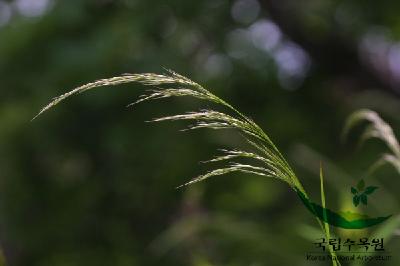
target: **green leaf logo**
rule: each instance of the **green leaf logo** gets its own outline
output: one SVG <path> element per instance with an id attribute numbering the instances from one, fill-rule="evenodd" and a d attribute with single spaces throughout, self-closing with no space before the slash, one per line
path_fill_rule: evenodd
<path id="1" fill-rule="evenodd" d="M 357 189 L 360 191 L 364 190 L 365 184 L 364 180 L 362 179 L 358 182 L 357 187 Z"/>
<path id="2" fill-rule="evenodd" d="M 369 186 L 365 187 L 365 182 L 362 178 L 357 184 L 357 188 L 353 187 L 351 187 L 351 192 L 353 195 L 353 204 L 356 208 L 360 203 L 360 201 L 363 205 L 367 205 L 368 203 L 368 196 L 372 194 L 378 187 L 374 186 Z"/>
<path id="3" fill-rule="evenodd" d="M 378 187 L 374 186 L 368 186 L 365 190 L 365 192 L 364 193 L 368 195 L 372 194 Z"/>
<path id="4" fill-rule="evenodd" d="M 361 202 L 365 205 L 367 205 L 367 198 L 366 194 L 363 194 L 359 197 L 361 198 Z"/>
<path id="5" fill-rule="evenodd" d="M 358 207 L 356 206 L 358 206 L 360 201 L 360 197 L 357 195 L 356 194 L 353 198 L 353 202 L 354 206 Z"/>

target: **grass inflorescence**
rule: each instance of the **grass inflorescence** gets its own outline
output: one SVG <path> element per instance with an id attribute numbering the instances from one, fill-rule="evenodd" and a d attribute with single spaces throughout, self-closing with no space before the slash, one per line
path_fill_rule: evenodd
<path id="1" fill-rule="evenodd" d="M 258 175 L 277 179 L 284 182 L 292 189 L 303 194 L 308 197 L 300 181 L 285 158 L 267 134 L 251 119 L 247 116 L 243 114 L 231 105 L 197 83 L 171 70 L 167 70 L 167 73 L 162 75 L 150 73 L 138 74 L 125 74 L 121 76 L 103 79 L 83 85 L 72 90 L 53 99 L 51 102 L 41 109 L 34 119 L 71 96 L 99 87 L 116 85 L 134 82 L 154 87 L 148 93 L 140 96 L 138 100 L 128 105 L 131 106 L 142 102 L 159 99 L 174 97 L 190 96 L 203 101 L 207 101 L 223 107 L 228 111 L 223 112 L 207 109 L 153 119 L 153 122 L 167 121 L 188 120 L 194 122 L 185 130 L 192 130 L 201 128 L 218 129 L 233 129 L 237 131 L 241 134 L 252 149 L 248 150 L 227 149 L 221 150 L 222 154 L 206 162 L 226 161 L 226 167 L 213 169 L 206 173 L 198 176 L 178 187 L 181 187 L 203 181 L 211 177 L 235 172 L 239 172 Z M 317 219 L 320 226 L 325 235 L 329 238 L 329 225 Z M 325 206 L 325 197 L 322 185 L 321 190 L 322 199 Z M 253 163 L 243 163 L 239 161 L 243 158 Z M 339 262 L 333 261 L 333 265 L 339 265 Z M 334 251 L 330 249 L 330 253 L 333 255 Z M 322 169 L 321 171 L 321 183 L 322 181 Z"/>
<path id="2" fill-rule="evenodd" d="M 367 109 L 361 109 L 351 114 L 347 120 L 343 133 L 343 139 L 348 135 L 350 130 L 365 121 L 368 123 L 362 134 L 360 138 L 359 147 L 366 141 L 373 138 L 378 139 L 385 143 L 389 150 L 389 152 L 384 153 L 376 162 L 372 164 L 369 170 L 370 175 L 380 167 L 386 164 L 392 165 L 400 175 L 400 146 L 398 141 L 394 133 L 392 128 L 374 111 Z"/>
<path id="3" fill-rule="evenodd" d="M 291 187 L 304 191 L 298 179 L 289 165 L 283 156 L 269 137 L 254 121 L 240 112 L 229 104 L 200 85 L 189 79 L 172 71 L 168 70 L 167 74 L 163 75 L 150 73 L 140 74 L 126 74 L 122 76 L 99 80 L 76 88 L 71 91 L 54 98 L 50 103 L 41 109 L 34 119 L 71 96 L 99 87 L 117 85 L 126 83 L 135 82 L 156 87 L 146 94 L 139 97 L 137 101 L 128 105 L 129 106 L 151 100 L 173 97 L 189 96 L 221 105 L 229 110 L 231 114 L 221 112 L 213 110 L 202 110 L 158 118 L 151 120 L 154 122 L 166 121 L 187 120 L 193 121 L 193 124 L 189 125 L 187 130 L 203 128 L 218 129 L 234 129 L 242 133 L 246 140 L 258 152 L 239 150 L 223 150 L 224 154 L 209 161 L 227 161 L 227 167 L 213 170 L 205 174 L 201 175 L 182 185 L 182 186 L 195 183 L 216 175 L 220 175 L 232 172 L 240 172 L 249 173 L 276 178 L 285 182 Z M 240 159 L 245 158 L 252 159 L 261 163 L 256 165 L 244 164 L 232 161 L 234 159 Z"/>

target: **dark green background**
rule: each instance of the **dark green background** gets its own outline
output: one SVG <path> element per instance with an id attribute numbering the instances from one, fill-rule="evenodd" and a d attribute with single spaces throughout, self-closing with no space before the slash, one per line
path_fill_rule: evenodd
<path id="1" fill-rule="evenodd" d="M 2 1 L 0 5 L 0 145 L 0 240 L 9 265 L 59 266 L 92 265 L 189 265 L 197 266 L 220 265 L 310 265 L 305 259 L 305 251 L 316 251 L 312 241 L 321 236 L 315 220 L 287 185 L 274 180 L 241 174 L 216 177 L 200 184 L 178 190 L 174 188 L 214 166 L 197 163 L 213 156 L 217 148 L 242 147 L 246 145 L 236 132 L 203 130 L 191 132 L 178 132 L 186 126 L 183 122 L 151 124 L 142 122 L 150 118 L 213 106 L 188 99 L 171 99 L 138 105 L 131 110 L 124 107 L 144 92 L 143 86 L 134 84 L 99 89 L 69 100 L 33 122 L 29 120 L 52 98 L 83 83 L 124 73 L 164 72 L 163 67 L 172 69 L 193 79 L 225 99 L 262 126 L 284 153 L 314 200 L 319 203 L 318 161 L 324 161 L 328 206 L 334 210 L 351 208 L 351 189 L 386 148 L 378 142 L 370 142 L 361 149 L 356 150 L 356 139 L 361 130 L 355 130 L 346 144 L 340 141 L 340 133 L 346 117 L 356 108 L 369 107 L 379 112 L 395 129 L 399 129 L 400 91 L 400 32 L 399 1 L 303 1 L 245 0 L 236 2 L 219 0 L 192 1 L 42 0 Z M 381 187 L 370 198 L 368 208 L 357 210 L 377 217 L 391 213 L 398 219 L 400 178 L 389 166 L 366 180 L 367 184 Z M 400 250 L 399 230 L 390 233 L 392 239 L 384 245 L 387 251 Z M 335 232 L 346 237 L 368 236 L 371 231 Z M 385 265 L 399 265 L 400 256 L 394 253 L 393 260 Z M 268 43 L 266 50 L 259 44 Z"/>

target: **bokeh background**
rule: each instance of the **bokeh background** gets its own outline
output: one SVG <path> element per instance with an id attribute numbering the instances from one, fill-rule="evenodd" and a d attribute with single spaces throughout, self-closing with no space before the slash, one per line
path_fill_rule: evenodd
<path id="1" fill-rule="evenodd" d="M 378 141 L 372 141 L 360 148 L 356 148 L 361 129 L 354 131 L 345 143 L 339 138 L 346 118 L 355 109 L 370 108 L 377 112 L 400 133 L 400 1 L 234 0 L 172 1 L 108 0 L 0 0 L 0 240 L 8 265 L 60 266 L 91 265 L 189 265 L 198 266 L 221 265 L 330 265 L 305 260 L 306 251 L 315 251 L 314 240 L 322 236 L 315 220 L 287 185 L 274 180 L 241 174 L 216 177 L 200 184 L 176 190 L 176 186 L 213 167 L 197 163 L 216 155 L 216 148 L 243 147 L 243 139 L 233 131 L 214 131 L 179 132 L 186 124 L 181 122 L 152 124 L 142 122 L 155 117 L 207 107 L 191 99 L 171 99 L 139 105 L 130 110 L 124 107 L 143 93 L 143 86 L 133 84 L 99 89 L 71 99 L 33 122 L 31 118 L 52 98 L 83 83 L 124 73 L 151 72 L 163 73 L 166 67 L 192 78 L 228 101 L 260 124 L 285 154 L 314 200 L 319 201 L 318 162 L 323 161 L 325 171 L 327 203 L 333 210 L 351 208 L 350 187 L 363 177 L 368 184 L 381 187 L 370 199 L 370 204 L 364 211 L 370 215 L 395 214 L 387 224 L 358 232 L 334 231 L 338 236 L 368 236 L 379 230 L 385 233 L 385 250 L 393 252 L 392 261 L 367 265 L 400 265 L 400 232 L 399 175 L 390 167 L 384 168 L 371 177 L 365 177 L 366 169 L 387 149 Z"/>

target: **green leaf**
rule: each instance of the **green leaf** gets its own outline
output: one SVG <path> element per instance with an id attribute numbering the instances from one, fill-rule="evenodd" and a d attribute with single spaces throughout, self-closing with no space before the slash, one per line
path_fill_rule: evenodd
<path id="1" fill-rule="evenodd" d="M 365 205 L 367 205 L 367 195 L 363 193 L 360 197 L 361 198 L 361 202 Z"/>
<path id="2" fill-rule="evenodd" d="M 375 186 L 368 186 L 365 190 L 365 192 L 363 192 L 367 195 L 370 195 L 371 194 L 377 189 L 379 188 Z"/>
<path id="3" fill-rule="evenodd" d="M 360 197 L 356 195 L 353 197 L 353 202 L 354 206 L 358 207 L 356 206 L 358 206 L 360 201 Z"/>
<path id="4" fill-rule="evenodd" d="M 352 187 L 351 188 L 351 193 L 355 195 L 359 192 L 358 191 L 356 188 Z"/>
<path id="5" fill-rule="evenodd" d="M 330 231 L 329 224 L 325 222 L 327 219 L 326 204 L 324 188 L 324 180 L 323 173 L 322 164 L 320 161 L 320 181 L 321 197 L 321 201 L 323 209 L 323 216 L 324 220 L 320 222 L 324 223 L 323 224 L 323 229 L 327 238 L 330 239 L 331 237 Z M 330 247 L 329 250 L 330 254 L 334 257 L 336 255 L 334 250 Z M 332 265 L 335 266 L 341 265 L 342 264 L 335 262 L 337 261 L 332 261 Z"/>
<path id="6" fill-rule="evenodd" d="M 357 187 L 357 188 L 359 191 L 363 191 L 365 186 L 365 183 L 363 179 L 362 179 L 358 182 Z"/>

